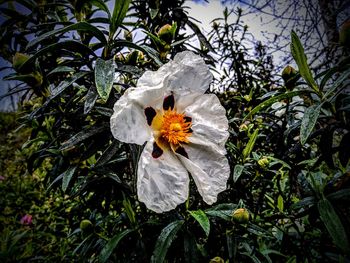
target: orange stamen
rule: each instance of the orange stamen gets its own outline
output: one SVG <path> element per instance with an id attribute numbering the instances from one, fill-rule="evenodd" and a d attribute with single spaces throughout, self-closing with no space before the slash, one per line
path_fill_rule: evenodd
<path id="1" fill-rule="evenodd" d="M 192 123 L 190 122 L 186 122 L 185 116 L 186 115 L 175 112 L 177 111 L 168 110 L 164 112 L 162 126 L 160 130 L 161 136 L 165 139 L 170 143 L 176 145 L 182 142 L 187 143 L 189 142 L 188 139 L 192 132 L 191 129 Z"/>

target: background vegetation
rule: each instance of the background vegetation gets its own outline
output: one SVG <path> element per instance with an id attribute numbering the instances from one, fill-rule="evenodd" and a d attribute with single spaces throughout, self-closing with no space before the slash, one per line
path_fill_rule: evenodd
<path id="1" fill-rule="evenodd" d="M 0 258 L 1 262 L 149 262 L 343 262 L 350 261 L 349 228 L 350 170 L 349 83 L 349 29 L 344 27 L 342 42 L 338 43 L 340 58 L 334 65 L 315 75 L 308 65 L 303 46 L 295 32 L 291 32 L 291 53 L 299 68 L 286 67 L 276 78 L 275 66 L 265 47 L 258 43 L 251 47 L 247 38 L 248 29 L 241 21 L 241 9 L 225 10 L 222 17 L 212 22 L 212 30 L 206 37 L 200 30 L 195 20 L 191 18 L 184 1 L 139 1 L 117 0 L 112 4 L 102 0 L 78 1 L 43 1 L 19 0 L 1 2 L 1 12 L 5 19 L 1 26 L 0 50 L 2 58 L 10 61 L 15 72 L 5 79 L 19 81 L 9 94 L 20 93 L 23 99 L 17 112 L 13 114 L 1 114 L 1 188 L 0 212 L 1 245 Z M 138 146 L 120 143 L 112 137 L 109 126 L 113 105 L 129 87 L 135 86 L 140 75 L 146 70 L 155 70 L 178 52 L 187 49 L 199 53 L 211 68 L 215 77 L 210 92 L 216 93 L 226 109 L 230 125 L 230 137 L 226 145 L 232 173 L 225 191 L 219 195 L 218 202 L 212 206 L 205 205 L 191 182 L 191 195 L 188 202 L 167 213 L 157 214 L 150 211 L 137 200 L 135 185 L 136 177 L 134 166 L 142 149 Z M 194 38 L 200 42 L 199 46 L 193 45 Z M 235 22 L 229 23 L 232 16 L 236 18 Z"/>

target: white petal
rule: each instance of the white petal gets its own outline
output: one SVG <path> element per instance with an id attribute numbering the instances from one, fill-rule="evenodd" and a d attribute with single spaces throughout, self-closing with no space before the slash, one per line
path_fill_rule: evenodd
<path id="1" fill-rule="evenodd" d="M 193 137 L 190 144 L 184 145 L 184 148 L 189 158 L 187 158 L 177 153 L 177 155 L 186 168 L 191 174 L 197 186 L 198 190 L 204 201 L 208 204 L 216 203 L 218 194 L 226 189 L 226 184 L 230 174 L 230 169 L 228 161 L 224 154 L 225 154 L 216 144 L 203 141 L 198 138 Z"/>
<path id="2" fill-rule="evenodd" d="M 183 96 L 189 93 L 198 92 L 202 94 L 208 89 L 210 84 L 212 80 L 212 75 L 204 61 L 201 57 L 189 51 L 185 51 L 179 53 L 175 56 L 173 61 L 169 62 L 172 68 L 171 74 L 167 75 L 164 80 L 164 86 L 170 91 L 174 92 L 175 95 L 179 95 Z"/>
<path id="3" fill-rule="evenodd" d="M 188 197 L 189 185 L 189 178 L 188 173 L 176 156 L 173 153 L 170 149 L 164 151 L 160 157 L 156 159 L 152 157 L 153 141 L 149 141 L 146 145 L 141 155 L 138 165 L 138 171 L 137 190 L 139 201 L 146 203 L 147 208 L 159 213 L 174 209 L 176 206 L 186 201 Z"/>
<path id="4" fill-rule="evenodd" d="M 192 129 L 194 134 L 199 135 L 203 137 L 207 140 L 213 142 L 222 147 L 224 147 L 227 140 L 229 136 L 228 127 L 229 129 L 228 121 L 225 108 L 221 105 L 219 100 L 217 96 L 213 94 L 203 94 L 195 98 L 190 105 L 186 107 L 184 111 L 185 115 L 192 118 Z M 182 98 L 179 102 L 179 106 L 182 107 Z"/>
<path id="5" fill-rule="evenodd" d="M 142 76 L 138 79 L 137 84 L 137 86 L 143 86 L 150 87 L 159 86 L 159 85 L 163 86 L 164 79 L 168 76 L 173 73 L 173 61 L 169 61 L 169 62 L 163 65 L 156 71 L 145 71 Z"/>
<path id="6" fill-rule="evenodd" d="M 151 105 L 156 106 L 162 104 L 164 90 L 157 87 L 152 88 L 144 87 L 139 88 L 129 88 L 118 101 L 114 104 L 114 112 L 110 120 L 111 130 L 114 137 L 122 142 L 139 144 L 140 145 L 151 138 L 151 129 L 148 125 L 144 111 L 145 108 Z"/>
<path id="7" fill-rule="evenodd" d="M 147 140 L 151 137 L 151 130 L 147 124 L 145 116 L 141 107 L 132 103 L 130 103 L 130 99 L 128 98 L 128 94 L 124 94 L 114 105 L 114 112 L 110 120 L 111 131 L 114 137 L 120 141 L 128 143 L 133 143 L 141 145 Z"/>

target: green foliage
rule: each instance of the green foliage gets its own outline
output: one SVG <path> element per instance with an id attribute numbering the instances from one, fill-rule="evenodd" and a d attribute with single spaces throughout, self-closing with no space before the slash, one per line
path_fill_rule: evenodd
<path id="1" fill-rule="evenodd" d="M 153 254 L 151 260 L 151 262 L 159 263 L 164 262 L 166 255 L 167 251 L 169 248 L 171 244 L 176 237 L 177 233 L 180 229 L 182 226 L 184 222 L 183 220 L 178 220 L 171 223 L 164 228 L 161 232 L 157 240 Z"/>
<path id="2" fill-rule="evenodd" d="M 114 80 L 115 72 L 115 67 L 114 63 L 112 59 L 107 61 L 105 61 L 101 59 L 97 59 L 96 61 L 95 72 L 95 78 L 96 86 L 98 93 L 103 100 L 106 101 L 108 100 L 113 84 Z"/>
<path id="3" fill-rule="evenodd" d="M 241 10 L 225 10 L 222 17 L 214 20 L 212 31 L 205 36 L 187 11 L 183 1 L 101 1 L 41 1 L 40 5 L 28 0 L 17 1 L 3 1 L 1 12 L 5 15 L 0 42 L 2 57 L 12 63 L 15 72 L 6 78 L 21 81 L 10 93 L 26 90 L 28 99 L 23 102 L 17 115 L 0 115 L 1 135 L 0 168 L 5 171 L 5 180 L 0 181 L 1 198 L 1 261 L 96 262 L 206 262 L 219 257 L 228 262 L 325 262 L 348 260 L 349 224 L 350 115 L 348 85 L 350 63 L 349 54 L 344 54 L 344 60 L 315 76 L 308 65 L 302 43 L 292 31 L 291 51 L 300 72 L 292 71 L 292 80 L 288 82 L 277 76 L 274 63 L 261 43 L 252 43 L 247 26 L 241 24 Z M 219 195 L 216 204 L 205 205 L 191 180 L 189 200 L 168 213 L 154 214 L 136 199 L 136 166 L 143 147 L 121 143 L 114 139 L 110 131 L 110 120 L 115 102 L 131 87 L 135 87 L 138 79 L 145 70 L 156 70 L 176 54 L 188 48 L 201 55 L 215 73 L 211 91 L 217 94 L 227 111 L 230 136 L 226 145 L 231 171 L 226 190 Z M 19 219 L 26 214 L 33 215 L 33 225 L 21 225 Z M 29 11 L 24 15 L 17 12 L 12 2 L 25 8 Z M 201 46 L 195 46 L 189 41 L 197 38 Z M 237 210 L 245 213 L 236 220 Z M 114 4 L 114 10 L 110 12 L 110 4 Z"/>
<path id="4" fill-rule="evenodd" d="M 297 35 L 294 31 L 292 31 L 291 36 L 291 53 L 294 59 L 297 64 L 301 75 L 312 89 L 317 92 L 319 91 L 318 85 L 316 83 L 313 77 L 310 69 L 308 65 L 306 56 L 304 52 L 304 49 Z"/>

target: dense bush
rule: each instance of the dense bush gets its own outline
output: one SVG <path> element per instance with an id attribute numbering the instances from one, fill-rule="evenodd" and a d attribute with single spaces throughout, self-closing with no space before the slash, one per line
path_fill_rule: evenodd
<path id="1" fill-rule="evenodd" d="M 1 45 L 2 57 L 11 61 L 16 72 L 6 79 L 22 81 L 10 93 L 22 92 L 24 100 L 19 113 L 19 121 L 25 128 L 14 130 L 3 140 L 11 140 L 1 152 L 1 160 L 8 162 L 22 162 L 18 165 L 1 162 L 2 167 L 9 167 L 0 186 L 4 197 L 1 202 L 3 224 L 1 254 L 3 261 L 34 261 L 145 262 L 149 261 L 190 262 L 251 262 L 328 262 L 349 260 L 349 156 L 349 94 L 345 92 L 349 84 L 349 52 L 344 48 L 344 60 L 315 77 L 309 69 L 302 45 L 295 32 L 291 33 L 291 51 L 298 68 L 286 67 L 281 76 L 275 76 L 273 61 L 260 43 L 255 45 L 253 55 L 248 28 L 240 22 L 241 10 L 224 11 L 223 18 L 213 21 L 213 28 L 207 37 L 203 35 L 182 1 L 128 1 L 116 0 L 112 12 L 108 1 L 39 1 L 21 0 L 11 4 L 9 0 L 1 10 L 7 18 L 2 25 Z M 169 212 L 158 214 L 147 209 L 138 199 L 136 193 L 136 167 L 142 148 L 138 145 L 122 143 L 113 138 L 110 129 L 110 118 L 113 112 L 113 106 L 127 89 L 136 86 L 138 78 L 147 70 L 156 70 L 179 52 L 188 49 L 200 54 L 210 66 L 215 78 L 209 92 L 217 94 L 227 111 L 230 136 L 226 144 L 231 171 L 226 190 L 219 195 L 218 202 L 211 206 L 204 204 L 192 181 L 188 201 Z M 20 144 L 25 141 L 21 151 L 13 152 L 15 140 Z M 33 216 L 31 224 L 19 219 L 27 214 Z M 229 24 L 228 16 L 237 16 L 236 22 Z M 200 46 L 193 45 L 193 39 L 198 39 Z"/>

